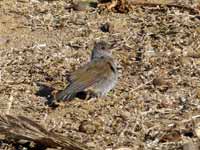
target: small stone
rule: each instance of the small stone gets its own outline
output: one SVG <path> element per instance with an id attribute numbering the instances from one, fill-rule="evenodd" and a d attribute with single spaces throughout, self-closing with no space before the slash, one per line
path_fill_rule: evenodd
<path id="1" fill-rule="evenodd" d="M 100 30 L 103 32 L 110 32 L 111 28 L 111 25 L 107 22 L 105 23 L 100 26 Z"/>

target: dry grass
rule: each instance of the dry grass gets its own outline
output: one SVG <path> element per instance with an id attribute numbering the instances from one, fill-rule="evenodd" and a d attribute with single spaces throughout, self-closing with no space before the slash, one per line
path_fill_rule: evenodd
<path id="1" fill-rule="evenodd" d="M 67 0 L 42 1 L 36 0 L 22 0 L 15 2 L 12 0 L 2 0 L 0 3 L 0 51 L 0 112 L 29 117 L 43 125 L 47 129 L 62 134 L 87 145 L 92 148 L 101 150 L 111 148 L 129 147 L 131 149 L 158 149 L 162 150 L 179 149 L 184 149 L 184 143 L 199 142 L 198 136 L 198 123 L 200 108 L 200 31 L 200 20 L 196 16 L 178 8 L 156 7 L 148 7 L 136 6 L 133 11 L 126 14 L 122 14 L 92 9 L 85 11 L 79 11 L 68 9 L 69 3 Z M 96 39 L 103 39 L 111 43 L 115 44 L 114 56 L 118 62 L 120 77 L 118 85 L 107 97 L 99 99 L 92 99 L 89 101 L 85 101 L 78 99 L 68 102 L 54 110 L 45 105 L 45 98 L 35 95 L 38 89 L 35 85 L 36 82 L 41 82 L 53 87 L 57 90 L 62 89 L 66 84 L 66 74 L 88 61 L 93 43 Z M 191 7 L 198 7 L 199 1 L 191 0 L 180 0 L 179 2 Z M 3 139 L 0 143 L 0 149 L 14 149 L 14 145 Z M 108 21 L 110 27 L 109 32 L 101 32 L 100 27 Z M 21 149 L 26 147 L 19 145 Z"/>

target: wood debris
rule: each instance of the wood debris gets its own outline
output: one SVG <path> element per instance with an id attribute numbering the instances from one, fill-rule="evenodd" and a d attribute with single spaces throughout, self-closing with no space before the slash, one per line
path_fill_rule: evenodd
<path id="1" fill-rule="evenodd" d="M 98 7 L 109 10 L 110 11 L 121 13 L 126 13 L 134 9 L 134 7 L 138 6 L 151 7 L 169 7 L 169 8 L 173 7 L 187 11 L 192 14 L 199 14 L 199 9 L 190 7 L 183 5 L 173 4 L 169 3 L 169 4 L 156 3 L 148 2 L 144 2 L 140 0 L 135 1 L 123 0 L 112 0 L 108 1 L 99 1 L 99 3 Z"/>
<path id="2" fill-rule="evenodd" d="M 1 115 L 0 118 L 0 134 L 10 139 L 19 140 L 24 140 L 31 141 L 36 143 L 36 145 L 42 145 L 42 147 L 51 148 L 55 148 L 60 147 L 67 150 L 88 150 L 87 146 L 71 139 L 67 137 L 53 133 L 48 131 L 44 128 L 35 122 L 28 118 L 22 116 L 14 117 L 10 115 Z"/>

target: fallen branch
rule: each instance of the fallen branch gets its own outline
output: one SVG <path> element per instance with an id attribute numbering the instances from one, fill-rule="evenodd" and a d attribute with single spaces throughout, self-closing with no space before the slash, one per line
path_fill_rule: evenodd
<path id="1" fill-rule="evenodd" d="M 54 148 L 61 147 L 62 149 L 69 150 L 89 150 L 89 148 L 85 145 L 74 140 L 68 137 L 63 136 L 52 132 L 47 131 L 47 130 L 35 122 L 27 118 L 22 116 L 14 117 L 10 115 L 0 115 L 0 135 L 3 135 L 9 139 L 20 140 L 24 140 L 31 141 L 35 142 L 36 145 L 41 145 L 46 148 Z"/>

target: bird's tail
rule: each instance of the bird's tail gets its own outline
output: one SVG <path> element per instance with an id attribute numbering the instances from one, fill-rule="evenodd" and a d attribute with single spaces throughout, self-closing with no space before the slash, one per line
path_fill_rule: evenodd
<path id="1" fill-rule="evenodd" d="M 63 90 L 58 92 L 55 97 L 55 100 L 58 101 L 63 101 L 72 100 L 75 96 L 76 98 L 76 93 L 71 92 L 70 93 L 68 88 L 67 88 Z"/>
<path id="2" fill-rule="evenodd" d="M 87 146 L 71 139 L 71 138 L 56 134 L 57 133 L 50 132 L 35 122 L 25 117 L 21 116 L 15 117 L 8 115 L 0 115 L 0 134 L 5 135 L 5 137 L 8 137 L 17 140 L 21 140 L 21 139 L 35 142 L 37 144 L 42 145 L 42 146 L 51 148 L 62 147 L 63 149 L 70 150 L 88 150 Z"/>

